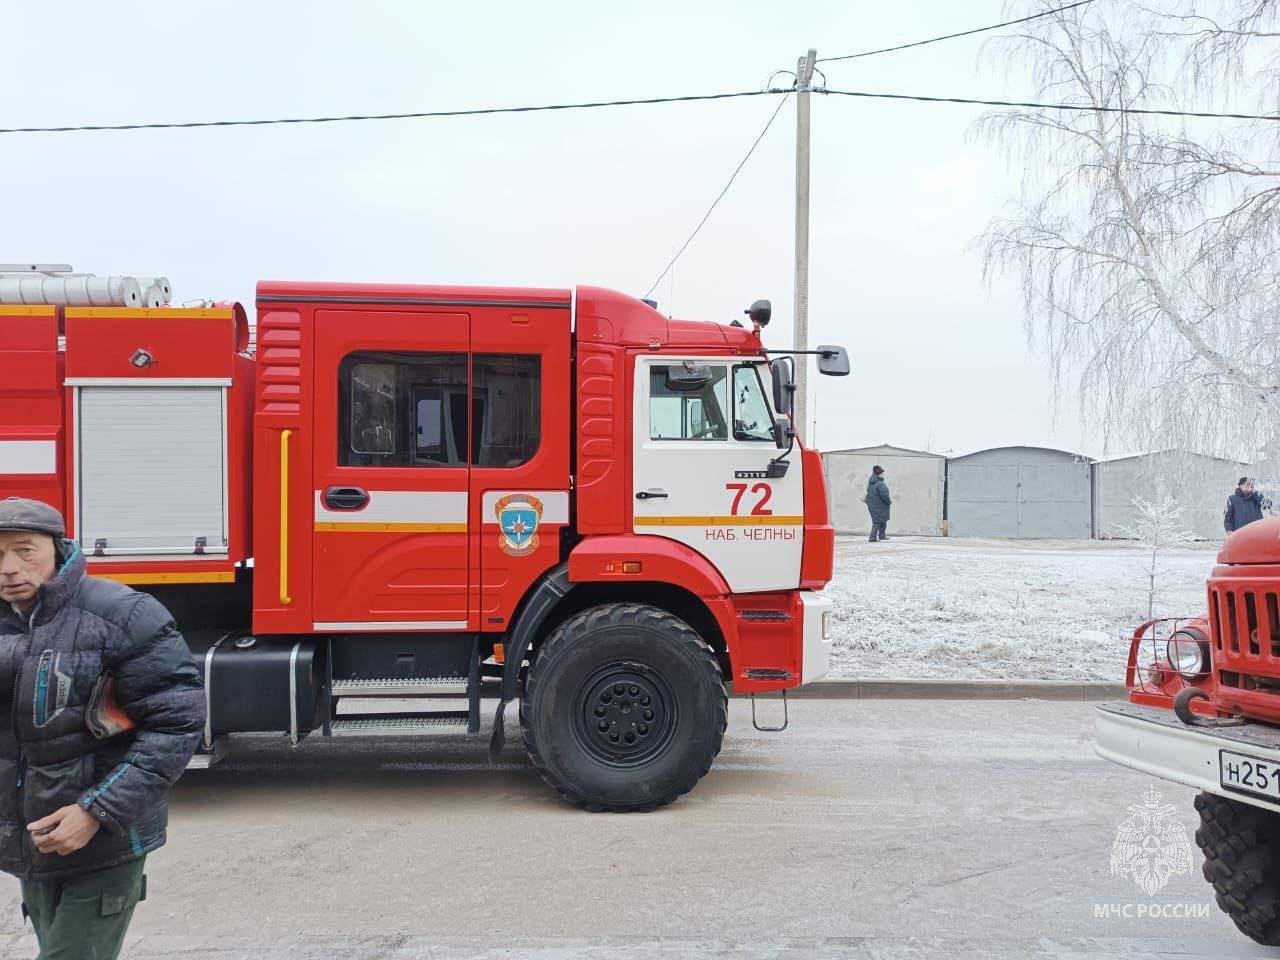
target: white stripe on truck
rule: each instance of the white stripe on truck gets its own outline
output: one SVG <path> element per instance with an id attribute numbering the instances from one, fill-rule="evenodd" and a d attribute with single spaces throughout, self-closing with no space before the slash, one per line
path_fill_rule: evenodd
<path id="1" fill-rule="evenodd" d="M 0 474 L 56 474 L 57 449 L 55 440 L 0 440 Z"/>

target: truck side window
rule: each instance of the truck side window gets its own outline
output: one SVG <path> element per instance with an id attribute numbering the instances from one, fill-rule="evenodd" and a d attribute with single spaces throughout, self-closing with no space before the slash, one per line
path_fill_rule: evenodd
<path id="1" fill-rule="evenodd" d="M 349 448 L 354 454 L 382 456 L 394 454 L 397 425 L 395 398 L 396 370 L 392 363 L 355 363 L 350 372 L 350 391 L 351 423 Z"/>
<path id="2" fill-rule="evenodd" d="M 339 466 L 465 466 L 467 459 L 467 358 L 465 354 L 360 351 L 345 356 L 339 367 Z"/>
<path id="3" fill-rule="evenodd" d="M 734 367 L 734 436 L 736 440 L 774 442 L 772 418 L 755 363 Z"/>
<path id="4" fill-rule="evenodd" d="M 473 401 L 471 463 L 475 466 L 495 468 L 514 468 L 529 462 L 539 449 L 541 432 L 541 358 L 536 355 L 475 354 L 472 359 L 472 391 Z"/>
<path id="5" fill-rule="evenodd" d="M 711 365 L 712 380 L 696 391 L 674 391 L 667 387 L 668 365 L 652 365 L 650 369 L 650 439 L 655 440 L 728 440 L 728 421 L 726 413 L 730 408 L 729 401 L 727 366 Z"/>
<path id="6" fill-rule="evenodd" d="M 471 360 L 471 388 L 472 406 L 471 433 L 471 467 L 519 467 L 533 459 L 543 436 L 543 362 L 540 357 L 511 353 L 477 353 Z"/>

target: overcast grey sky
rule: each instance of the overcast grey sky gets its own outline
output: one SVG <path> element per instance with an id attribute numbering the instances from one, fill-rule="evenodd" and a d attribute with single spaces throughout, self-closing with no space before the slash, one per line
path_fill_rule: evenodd
<path id="1" fill-rule="evenodd" d="M 251 299 L 258 278 L 554 285 L 599 284 L 641 296 L 706 210 L 777 104 L 764 98 L 512 116 L 278 127 L 0 136 L 0 261 L 69 262 L 81 271 L 169 276 L 177 299 Z M 236 118 L 446 109 L 757 89 L 814 45 L 822 58 L 1006 20 L 1000 0 L 913 3 L 815 2 L 790 7 L 769 2 L 526 3 L 30 3 L 0 0 L 0 18 L 10 39 L 0 63 L 0 126 Z M 971 241 L 1014 194 L 1018 177 L 1000 153 L 967 135 L 981 108 L 814 97 L 810 302 L 811 342 L 840 342 L 851 350 L 853 376 L 819 381 L 817 442 L 824 449 L 883 442 L 946 451 L 1025 441 L 1102 454 L 1069 399 L 1054 421 L 1046 363 L 1026 349 L 1019 298 L 1011 281 L 986 290 Z M 788 344 L 792 322 L 795 110 L 790 102 L 705 228 L 655 293 L 661 309 L 680 317 L 728 321 L 759 296 L 775 303 L 770 345 Z M 825 67 L 830 88 L 950 95 L 1022 95 L 1031 85 L 979 67 L 980 36 Z"/>

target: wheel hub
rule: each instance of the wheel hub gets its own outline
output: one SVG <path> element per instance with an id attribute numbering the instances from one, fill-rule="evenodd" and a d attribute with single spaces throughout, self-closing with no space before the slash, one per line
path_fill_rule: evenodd
<path id="1" fill-rule="evenodd" d="M 664 747 L 672 730 L 671 696 L 665 681 L 642 665 L 630 663 L 608 665 L 595 672 L 582 687 L 579 733 L 584 746 L 599 759 L 614 765 L 630 766 L 647 760 Z"/>

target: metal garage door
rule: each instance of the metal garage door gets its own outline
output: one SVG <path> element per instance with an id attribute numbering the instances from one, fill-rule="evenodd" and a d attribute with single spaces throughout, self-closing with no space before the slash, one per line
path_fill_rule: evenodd
<path id="1" fill-rule="evenodd" d="M 1017 465 L 955 462 L 949 467 L 948 488 L 949 536 L 1018 537 L 1018 511 L 1019 486 Z"/>
<path id="2" fill-rule="evenodd" d="M 1088 538 L 1091 534 L 1091 491 L 1088 463 L 1071 460 L 1023 463 L 993 463 L 979 459 L 953 461 L 948 468 L 948 531 L 951 536 L 1046 538 Z"/>
<path id="3" fill-rule="evenodd" d="M 226 553 L 225 391 L 220 387 L 151 386 L 95 386 L 78 388 L 76 501 L 78 506 L 79 543 L 88 554 L 103 540 L 106 554 L 194 554 L 199 537 L 204 539 L 206 553 Z"/>
<path id="4" fill-rule="evenodd" d="M 1087 538 L 1091 536 L 1091 491 L 1088 465 L 1083 462 L 1051 465 L 1019 464 L 1018 536 L 1037 538 Z"/>

